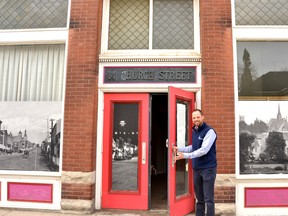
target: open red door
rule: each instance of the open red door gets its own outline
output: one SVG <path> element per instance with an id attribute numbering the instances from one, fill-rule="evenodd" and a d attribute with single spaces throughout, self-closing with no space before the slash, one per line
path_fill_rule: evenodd
<path id="1" fill-rule="evenodd" d="M 168 137 L 169 142 L 168 157 L 168 208 L 170 216 L 182 216 L 194 211 L 195 211 L 195 204 L 193 184 L 192 175 L 192 165 L 191 160 L 180 160 L 176 162 L 174 160 L 174 155 L 172 152 L 172 145 L 182 146 L 186 146 L 191 144 L 192 125 L 191 113 L 194 108 L 194 93 L 186 91 L 172 87 L 169 87 L 168 120 Z"/>
<path id="2" fill-rule="evenodd" d="M 103 156 L 102 187 L 102 208 L 133 209 L 148 209 L 148 155 L 149 109 L 149 94 L 104 94 L 104 101 Z"/>

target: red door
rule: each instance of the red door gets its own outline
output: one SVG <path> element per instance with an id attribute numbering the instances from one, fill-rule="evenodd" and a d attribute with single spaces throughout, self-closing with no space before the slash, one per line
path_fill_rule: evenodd
<path id="1" fill-rule="evenodd" d="M 104 94 L 104 101 L 103 155 L 102 188 L 102 208 L 133 209 L 148 209 L 148 159 L 149 145 L 148 141 L 149 123 L 149 94 Z"/>
<path id="2" fill-rule="evenodd" d="M 168 208 L 170 216 L 182 216 L 194 211 L 195 211 L 195 204 L 193 184 L 192 175 L 192 165 L 191 160 L 180 160 L 176 162 L 174 160 L 174 155 L 172 152 L 172 146 L 177 144 L 177 146 L 186 146 L 191 144 L 192 122 L 191 113 L 194 108 L 194 93 L 186 91 L 172 87 L 169 87 L 168 127 L 168 137 L 169 142 L 168 157 Z"/>

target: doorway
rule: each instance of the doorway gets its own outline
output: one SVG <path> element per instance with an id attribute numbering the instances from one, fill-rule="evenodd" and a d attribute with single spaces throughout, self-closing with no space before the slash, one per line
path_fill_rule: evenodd
<path id="1" fill-rule="evenodd" d="M 191 142 L 191 112 L 194 106 L 194 93 L 170 86 L 168 86 L 168 93 L 104 93 L 103 137 L 102 168 L 102 188 L 101 207 L 104 209 L 126 209 L 137 210 L 160 209 L 167 209 L 170 215 L 184 215 L 194 210 L 194 195 L 192 177 L 192 169 L 191 164 L 187 160 L 180 163 L 176 163 L 173 158 L 173 154 L 168 154 L 168 149 L 166 145 L 167 137 L 169 140 L 169 150 L 175 143 L 185 145 Z"/>
<path id="2" fill-rule="evenodd" d="M 168 149 L 166 145 L 166 140 L 168 137 L 168 95 L 164 93 L 160 94 L 151 94 L 151 140 L 150 144 L 151 158 L 150 174 L 151 190 L 151 194 L 150 205 L 151 209 L 167 209 L 167 171 L 167 163 L 168 159 L 167 157 Z"/>

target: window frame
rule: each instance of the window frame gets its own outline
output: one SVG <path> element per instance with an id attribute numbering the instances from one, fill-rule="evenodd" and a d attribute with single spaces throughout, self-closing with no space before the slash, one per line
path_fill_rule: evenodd
<path id="1" fill-rule="evenodd" d="M 118 50 L 108 50 L 109 23 L 110 9 L 110 0 L 103 0 L 103 9 L 102 18 L 101 49 L 100 58 L 131 58 L 131 57 L 135 58 L 135 54 L 141 58 L 149 57 L 166 56 L 180 56 L 184 57 L 193 56 L 200 57 L 200 22 L 199 15 L 200 17 L 199 10 L 199 0 L 193 0 L 194 18 L 194 49 L 185 49 L 187 50 L 181 49 L 152 49 L 152 43 L 153 21 L 153 0 L 149 0 L 149 49 L 136 49 L 130 50 L 132 49 Z"/>
<path id="2" fill-rule="evenodd" d="M 235 0 L 231 0 L 232 18 L 233 50 L 234 74 L 234 95 L 235 117 L 235 167 L 236 179 L 280 179 L 287 178 L 287 174 L 280 175 L 278 174 L 240 174 L 240 151 L 239 134 L 240 136 L 239 127 L 239 119 L 240 121 L 239 112 L 239 107 L 238 103 L 241 101 L 258 101 L 279 100 L 280 97 L 275 96 L 271 97 L 264 96 L 258 97 L 253 96 L 249 97 L 243 96 L 241 100 L 238 95 L 238 81 L 237 46 L 237 42 L 288 42 L 288 26 L 278 25 L 236 25 Z M 286 101 L 287 97 L 283 96 L 280 100 Z"/>
<path id="3" fill-rule="evenodd" d="M 65 44 L 65 52 L 64 73 L 63 78 L 64 82 L 62 92 L 63 90 L 63 96 L 61 108 L 62 110 L 61 121 L 65 120 L 64 119 L 64 111 L 65 93 L 66 83 L 65 85 L 67 66 L 67 54 L 68 48 L 69 26 L 70 14 L 71 2 L 69 1 L 68 7 L 67 22 L 67 26 L 63 28 L 54 28 L 32 29 L 18 29 L 0 30 L 0 46 L 29 45 L 36 45 L 43 44 L 41 45 L 60 44 Z M 61 141 L 62 145 L 60 146 L 59 167 L 59 172 L 35 171 L 30 171 L 8 170 L 0 170 L 0 176 L 5 175 L 25 175 L 30 177 L 45 176 L 58 177 L 62 175 L 63 138 L 61 135 Z M 63 134 L 63 127 L 64 123 L 62 123 L 61 128 Z"/>
<path id="4" fill-rule="evenodd" d="M 68 42 L 69 26 L 71 5 L 71 1 L 69 0 L 68 3 L 67 26 L 62 28 L 21 29 L 12 29 L 6 30 L 0 29 L 0 46 L 29 45 L 37 45 L 41 44 L 45 45 L 56 44 L 65 44 L 65 56 L 63 80 L 64 80 L 63 89 L 63 98 L 61 102 L 61 107 L 62 111 L 61 116 L 61 128 L 59 164 L 59 171 L 55 172 L 39 171 L 0 170 L 0 181 L 1 207 L 8 207 L 27 208 L 27 202 L 10 202 L 8 196 L 8 184 L 15 182 L 38 186 L 45 185 L 51 186 L 52 197 L 50 198 L 54 201 L 48 204 L 40 202 L 28 202 L 29 208 L 34 209 L 45 208 L 53 210 L 61 210 L 61 178 L 62 174 L 63 150 L 64 107 L 65 97 L 66 78 L 67 68 L 67 60 Z"/>

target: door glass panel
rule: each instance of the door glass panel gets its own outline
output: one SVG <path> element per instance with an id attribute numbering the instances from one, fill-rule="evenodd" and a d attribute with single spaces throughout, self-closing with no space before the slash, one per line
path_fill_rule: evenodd
<path id="1" fill-rule="evenodd" d="M 138 103 L 115 103 L 114 106 L 113 132 L 112 147 L 112 190 L 125 190 L 134 191 L 138 190 L 138 121 L 139 123 L 138 114 Z"/>
<path id="2" fill-rule="evenodd" d="M 176 136 L 177 146 L 179 147 L 183 147 L 188 145 L 188 131 L 189 127 L 188 112 L 189 111 L 187 103 L 179 100 L 177 100 L 177 111 Z M 178 196 L 183 195 L 188 193 L 188 164 L 189 160 L 185 159 L 187 160 L 181 160 L 177 161 L 176 166 L 176 196 Z"/>

